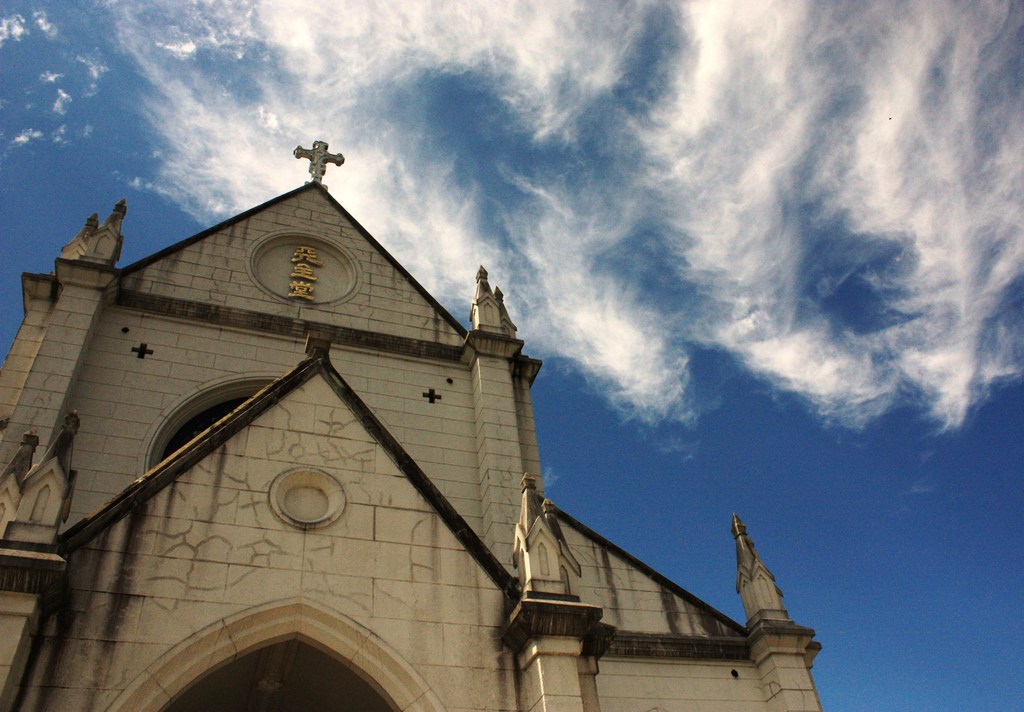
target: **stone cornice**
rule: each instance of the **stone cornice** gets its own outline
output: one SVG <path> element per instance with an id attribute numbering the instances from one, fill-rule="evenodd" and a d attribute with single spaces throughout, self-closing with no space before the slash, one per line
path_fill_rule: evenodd
<path id="1" fill-rule="evenodd" d="M 51 609 L 61 597 L 65 589 L 67 564 L 64 558 L 51 550 L 47 551 L 9 547 L 8 542 L 0 540 L 0 591 L 40 595 L 43 599 L 45 608 Z"/>
<path id="2" fill-rule="evenodd" d="M 201 321 L 222 326 L 259 331 L 301 339 L 312 330 L 328 335 L 332 343 L 410 356 L 451 361 L 461 360 L 462 347 L 312 322 L 285 316 L 267 314 L 219 305 L 192 301 L 123 289 L 118 290 L 116 301 L 118 306 L 191 321 Z"/>
<path id="3" fill-rule="evenodd" d="M 531 639 L 551 636 L 566 637 L 584 640 L 598 625 L 603 613 L 600 607 L 582 603 L 562 601 L 540 600 L 527 598 L 519 601 L 510 614 L 502 635 L 503 641 L 516 653 L 520 652 Z M 603 626 L 601 632 L 606 635 L 608 626 Z"/>
<path id="4" fill-rule="evenodd" d="M 57 280 L 61 285 L 72 285 L 98 289 L 105 289 L 114 281 L 118 273 L 116 268 L 104 264 L 82 260 L 70 260 L 59 258 L 55 262 L 55 272 Z"/>
<path id="5" fill-rule="evenodd" d="M 543 361 L 526 356 L 520 353 L 515 359 L 514 366 L 514 374 L 517 378 L 524 379 L 531 387 L 541 368 Z"/>
<path id="6" fill-rule="evenodd" d="M 520 353 L 524 345 L 524 341 L 503 335 L 480 330 L 473 330 L 467 334 L 463 348 L 464 359 L 470 362 L 478 355 L 494 356 L 499 358 L 512 359 Z"/>
<path id="7" fill-rule="evenodd" d="M 809 666 L 821 648 L 821 644 L 814 640 L 815 630 L 793 623 L 767 620 L 755 623 L 750 626 L 748 638 L 752 658 L 756 663 L 773 654 L 789 654 L 803 656 Z"/>

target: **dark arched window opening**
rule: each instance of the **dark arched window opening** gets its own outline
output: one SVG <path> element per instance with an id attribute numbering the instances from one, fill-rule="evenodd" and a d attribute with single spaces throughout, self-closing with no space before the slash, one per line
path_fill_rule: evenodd
<path id="1" fill-rule="evenodd" d="M 160 459 L 165 459 L 191 440 L 197 435 L 212 425 L 245 401 L 248 397 L 241 397 L 228 400 L 218 404 L 203 411 L 186 422 L 171 438 L 163 452 Z"/>

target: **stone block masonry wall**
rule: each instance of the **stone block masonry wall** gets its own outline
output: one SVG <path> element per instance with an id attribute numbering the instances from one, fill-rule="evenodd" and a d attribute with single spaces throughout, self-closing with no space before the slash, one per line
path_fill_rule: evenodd
<path id="1" fill-rule="evenodd" d="M 293 602 L 330 612 L 329 618 L 373 632 L 371 638 L 397 653 L 422 679 L 447 710 L 511 710 L 515 708 L 514 662 L 499 640 L 504 602 L 502 593 L 349 410 L 346 417 L 334 392 L 316 377 L 255 420 L 218 450 L 70 557 L 72 589 L 69 615 L 47 621 L 46 637 L 33 669 L 23 710 L 104 709 L 143 676 L 162 669 L 172 653 L 245 612 Z M 287 525 L 269 507 L 268 489 L 279 473 L 306 466 L 325 472 L 342 484 L 346 500 L 339 518 L 322 528 L 303 530 Z M 187 682 L 206 670 L 204 658 L 177 672 Z M 350 652 L 355 667 L 371 649 L 368 641 Z M 333 430 L 336 447 L 326 456 L 318 444 Z M 328 423 L 314 415 L 325 408 L 340 409 Z M 234 638 L 242 653 L 241 636 Z"/>
<path id="2" fill-rule="evenodd" d="M 3 434 L 3 444 L 0 448 L 0 463 L 9 461 L 24 431 L 34 428 L 44 446 L 49 443 L 55 429 L 69 409 L 69 395 L 81 370 L 83 353 L 87 348 L 95 326 L 102 311 L 103 290 L 111 275 L 95 268 L 80 268 L 64 265 L 58 277 L 61 282 L 59 293 L 45 320 L 45 325 L 31 312 L 30 329 L 25 335 L 27 339 L 39 338 L 38 345 L 22 341 L 15 350 L 22 355 L 18 365 L 22 375 L 14 376 L 23 383 L 17 395 L 17 401 L 9 415 L 9 424 Z M 29 364 L 27 356 L 35 348 Z"/>
<path id="3" fill-rule="evenodd" d="M 765 698 L 755 666 L 749 661 L 722 662 L 626 660 L 607 656 L 600 661 L 600 673 L 596 678 L 603 712 L 631 712 L 635 710 L 661 709 L 665 712 L 686 712 L 694 709 L 721 712 L 746 712 L 766 709 Z"/>
<path id="4" fill-rule="evenodd" d="M 69 524 L 101 505 L 149 468 L 152 442 L 160 432 L 161 424 L 188 400 L 217 385 L 243 378 L 274 379 L 304 358 L 299 340 L 187 322 L 125 309 L 109 308 L 91 343 L 73 400 L 83 422 L 76 446 L 75 463 L 79 476 Z M 476 469 L 477 448 L 469 368 L 459 362 L 415 359 L 334 347 L 335 366 L 475 529 L 481 520 Z M 144 342 L 153 353 L 141 359 L 131 349 Z M 432 387 L 441 397 L 432 404 L 421 395 Z"/>

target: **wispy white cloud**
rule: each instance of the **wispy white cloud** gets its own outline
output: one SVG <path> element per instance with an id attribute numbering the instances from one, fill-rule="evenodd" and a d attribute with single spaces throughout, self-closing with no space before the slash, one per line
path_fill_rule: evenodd
<path id="1" fill-rule="evenodd" d="M 185 59 L 195 55 L 198 46 L 191 40 L 185 41 L 170 43 L 157 43 L 157 47 L 165 50 L 178 59 Z"/>
<path id="2" fill-rule="evenodd" d="M 64 74 L 51 71 L 46 71 L 41 74 L 39 80 L 44 83 L 55 83 L 64 76 Z"/>
<path id="3" fill-rule="evenodd" d="M 15 136 L 10 143 L 13 146 L 22 146 L 27 144 L 34 140 L 39 139 L 43 137 L 43 132 L 36 129 L 25 129 Z"/>
<path id="4" fill-rule="evenodd" d="M 289 158 L 296 139 L 329 138 L 350 157 L 344 170 L 328 172 L 327 183 L 430 289 L 450 305 L 466 301 L 477 263 L 488 264 L 531 346 L 575 362 L 631 413 L 650 419 L 689 419 L 699 408 L 688 391 L 688 352 L 697 345 L 728 350 L 757 376 L 803 396 L 825 417 L 859 426 L 908 395 L 921 399 L 939 424 L 956 426 L 992 383 L 1024 372 L 1024 318 L 1004 306 L 1024 274 L 1024 116 L 1020 80 L 1011 77 L 1021 13 L 998 1 L 963 4 L 911 0 L 866 6 L 805 0 L 758 5 L 738 0 L 671 2 L 396 5 L 278 2 L 115 3 L 116 35 L 152 86 L 145 110 L 163 143 L 159 189 L 204 218 L 224 215 L 294 186 L 303 170 Z M 464 158 L 436 146 L 445 123 L 430 115 L 430 91 L 439 77 L 461 79 L 500 108 L 459 126 L 483 167 L 467 172 Z M 651 264 L 628 264 L 643 230 L 653 231 Z M 536 159 L 527 165 L 492 147 L 509 143 Z M 649 84 L 642 96 L 626 96 L 640 80 Z M 608 266 L 607 255 L 620 255 L 620 270 Z"/>
<path id="5" fill-rule="evenodd" d="M 24 17 L 18 14 L 15 14 L 0 18 L 0 48 L 8 40 L 20 41 L 23 36 L 28 33 Z"/>
<path id="6" fill-rule="evenodd" d="M 63 116 L 66 113 L 68 104 L 72 101 L 72 97 L 62 89 L 58 88 L 57 91 L 57 97 L 52 108 L 53 112 Z"/>
<path id="7" fill-rule="evenodd" d="M 84 66 L 89 79 L 88 94 L 92 94 L 96 91 L 100 78 L 109 71 L 109 67 L 98 58 L 89 56 L 78 55 L 75 60 Z"/>
<path id="8" fill-rule="evenodd" d="M 37 11 L 33 13 L 33 19 L 37 28 L 47 37 L 51 39 L 55 38 L 58 33 L 57 27 L 49 21 L 47 14 L 43 11 Z"/>

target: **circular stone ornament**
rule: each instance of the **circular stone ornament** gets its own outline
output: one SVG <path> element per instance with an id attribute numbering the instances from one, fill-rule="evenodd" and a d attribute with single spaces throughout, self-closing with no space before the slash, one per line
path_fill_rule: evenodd
<path id="1" fill-rule="evenodd" d="M 268 237 L 256 245 L 249 264 L 251 278 L 267 293 L 279 299 L 301 305 L 333 303 L 348 298 L 356 292 L 359 282 L 359 275 L 355 261 L 337 246 L 322 239 L 300 234 L 281 234 Z"/>
<path id="2" fill-rule="evenodd" d="M 346 500 L 343 488 L 335 478 L 321 471 L 306 469 L 297 469 L 282 473 L 274 479 L 269 492 L 270 506 L 277 516 L 290 525 L 303 529 L 311 529 L 325 526 L 336 520 L 343 512 Z"/>

